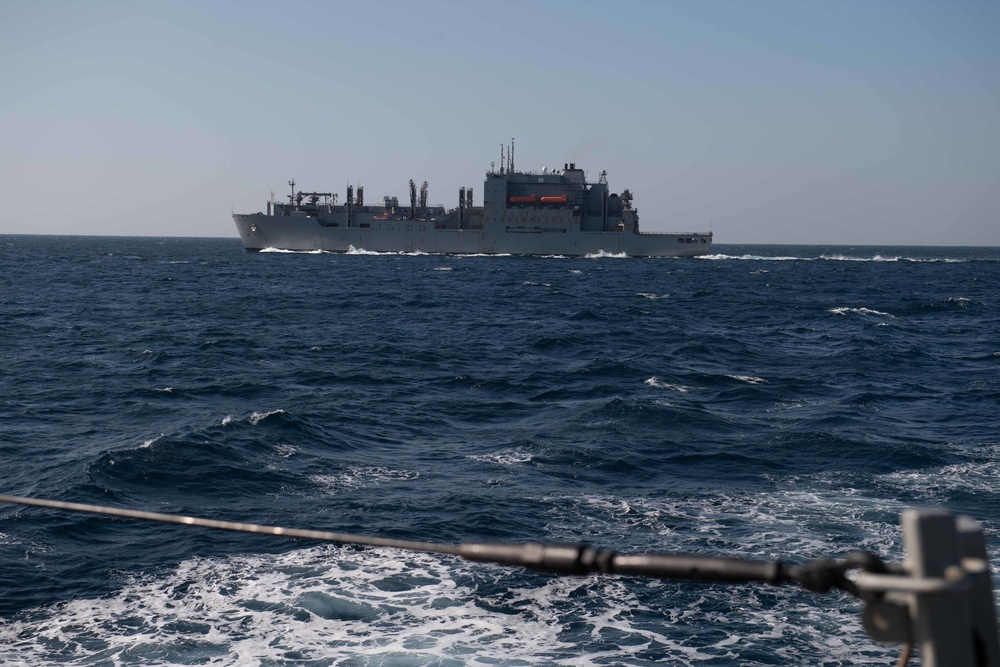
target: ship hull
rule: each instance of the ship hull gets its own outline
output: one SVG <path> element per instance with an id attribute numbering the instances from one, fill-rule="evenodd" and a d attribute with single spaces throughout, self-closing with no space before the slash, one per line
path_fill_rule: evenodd
<path id="1" fill-rule="evenodd" d="M 627 231 L 582 231 L 570 229 L 545 229 L 537 227 L 504 227 L 497 229 L 437 229 L 433 221 L 373 220 L 365 227 L 325 227 L 318 218 L 299 216 L 275 216 L 257 213 L 253 214 L 234 214 L 233 218 L 245 249 L 251 251 L 270 250 L 348 252 L 355 250 L 378 252 L 411 252 L 471 254 L 555 255 L 578 256 L 601 254 L 622 255 L 637 257 L 691 257 L 711 254 L 712 232 L 672 233 L 638 233 Z"/>

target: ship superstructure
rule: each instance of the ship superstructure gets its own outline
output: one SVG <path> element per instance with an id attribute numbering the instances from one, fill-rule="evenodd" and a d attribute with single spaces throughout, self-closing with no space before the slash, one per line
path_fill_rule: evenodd
<path id="1" fill-rule="evenodd" d="M 272 195 L 265 212 L 232 215 L 245 248 L 250 251 L 269 249 L 346 252 L 352 249 L 380 252 L 408 252 L 485 254 L 565 255 L 620 254 L 639 257 L 683 257 L 710 254 L 713 232 L 640 233 L 638 212 L 632 205 L 633 197 L 627 189 L 620 194 L 610 192 L 604 170 L 596 183 L 587 183 L 585 171 L 568 162 L 560 169 L 524 172 L 514 169 L 512 146 L 502 157 L 500 169 L 494 164 L 486 174 L 482 206 L 474 206 L 472 187 L 459 189 L 457 207 L 427 206 L 428 188 L 426 180 L 418 190 L 414 180 L 409 181 L 409 203 L 401 205 L 397 197 L 384 197 L 379 205 L 367 205 L 363 187 L 348 186 L 345 202 L 338 204 L 338 195 L 330 192 L 296 192 L 293 180 L 287 203 L 275 201 Z"/>

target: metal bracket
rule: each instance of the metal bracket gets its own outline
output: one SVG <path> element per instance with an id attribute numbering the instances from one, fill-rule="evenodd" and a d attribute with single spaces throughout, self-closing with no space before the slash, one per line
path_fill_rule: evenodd
<path id="1" fill-rule="evenodd" d="M 990 570 L 982 528 L 972 519 L 938 511 L 908 510 L 903 512 L 902 522 L 906 560 L 901 574 L 858 573 L 855 583 L 858 589 L 877 598 L 867 605 L 862 616 L 864 628 L 875 640 L 919 645 L 923 667 L 940 667 L 944 665 L 959 667 L 1000 666 L 1000 649 Z"/>

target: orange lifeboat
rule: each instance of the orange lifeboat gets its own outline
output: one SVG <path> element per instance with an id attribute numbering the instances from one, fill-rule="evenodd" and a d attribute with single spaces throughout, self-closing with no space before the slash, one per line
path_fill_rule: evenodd
<path id="1" fill-rule="evenodd" d="M 544 204 L 567 204 L 567 195 L 559 195 L 557 196 L 542 196 L 539 201 Z"/>
<path id="2" fill-rule="evenodd" d="M 536 195 L 529 195 L 527 196 L 512 196 L 508 199 L 510 203 L 517 203 L 521 204 L 530 203 L 536 203 Z"/>

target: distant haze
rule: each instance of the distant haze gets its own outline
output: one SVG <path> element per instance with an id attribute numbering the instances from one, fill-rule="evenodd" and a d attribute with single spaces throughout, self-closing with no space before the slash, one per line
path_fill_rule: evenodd
<path id="1" fill-rule="evenodd" d="M 576 162 L 594 180 L 606 169 L 612 191 L 631 190 L 645 231 L 714 231 L 717 243 L 1000 245 L 1000 3 L 990 1 L 694 2 L 443 2 L 269 3 L 255 2 L 42 2 L 6 3 L 0 36 L 0 233 L 236 237 L 230 213 L 262 210 L 271 192 L 283 199 L 293 177 L 299 189 L 344 192 L 348 184 L 363 185 L 368 201 L 407 194 L 407 180 L 429 181 L 430 203 L 455 206 L 460 186 L 473 186 L 477 206 L 482 202 L 483 176 L 514 136 L 515 166 L 528 170 Z"/>

